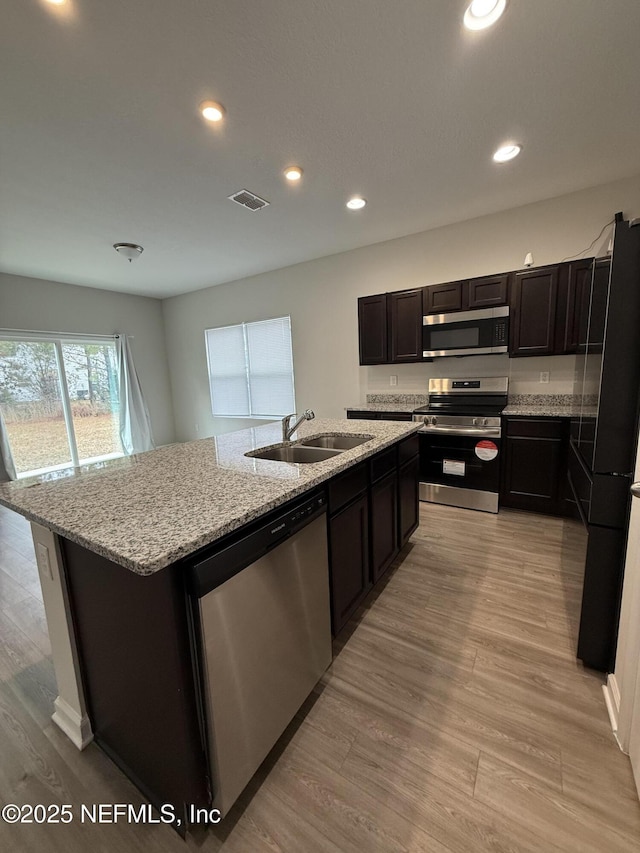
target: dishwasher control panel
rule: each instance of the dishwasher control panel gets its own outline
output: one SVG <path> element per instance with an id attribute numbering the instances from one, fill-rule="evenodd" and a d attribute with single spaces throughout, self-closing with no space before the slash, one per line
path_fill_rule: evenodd
<path id="1" fill-rule="evenodd" d="M 260 556 L 267 553 L 280 543 L 303 528 L 312 520 L 325 511 L 327 498 L 324 492 L 316 492 L 312 496 L 297 502 L 285 509 L 276 510 L 224 539 L 219 545 L 214 544 L 195 558 L 191 568 L 190 584 L 192 593 L 199 597 L 228 580 Z"/>

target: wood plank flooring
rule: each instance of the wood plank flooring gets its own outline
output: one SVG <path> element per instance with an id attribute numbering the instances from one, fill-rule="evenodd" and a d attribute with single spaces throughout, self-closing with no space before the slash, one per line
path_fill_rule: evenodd
<path id="1" fill-rule="evenodd" d="M 184 842 L 168 827 L 119 824 L 36 826 L 0 824 L 1 851 L 119 851 L 228 853 L 362 851 L 456 853 L 535 851 L 539 853 L 623 853 L 640 851 L 640 812 L 628 758 L 619 751 L 611 733 L 601 691 L 602 679 L 576 662 L 575 651 L 581 589 L 580 537 L 573 523 L 509 510 L 493 515 L 421 503 L 421 526 L 386 578 L 335 644 L 335 661 L 221 826 L 199 831 Z M 24 520 L 0 506 L 0 802 L 60 804 L 144 803 L 142 796 L 94 744 L 80 754 L 50 721 L 56 689 L 29 528 Z"/>

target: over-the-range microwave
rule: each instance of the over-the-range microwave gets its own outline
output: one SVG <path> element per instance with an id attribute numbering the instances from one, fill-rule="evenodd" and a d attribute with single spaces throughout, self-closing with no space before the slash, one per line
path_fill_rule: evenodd
<path id="1" fill-rule="evenodd" d="M 506 353 L 508 349 L 509 323 L 509 306 L 503 306 L 467 311 L 428 315 L 423 316 L 423 358 L 429 358 L 447 356 L 460 356 L 478 354 Z"/>

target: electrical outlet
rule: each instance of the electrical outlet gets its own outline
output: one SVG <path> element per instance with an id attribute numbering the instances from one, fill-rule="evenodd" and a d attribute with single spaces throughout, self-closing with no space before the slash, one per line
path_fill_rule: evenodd
<path id="1" fill-rule="evenodd" d="M 539 382 L 543 384 L 548 384 L 550 380 L 550 373 L 547 371 L 541 371 L 540 374 Z"/>
<path id="2" fill-rule="evenodd" d="M 52 580 L 53 577 L 48 548 L 43 543 L 36 543 L 36 559 L 41 575 Z"/>
<path id="3" fill-rule="evenodd" d="M 397 382 L 398 378 L 397 375 L 390 375 L 390 386 L 397 386 Z"/>

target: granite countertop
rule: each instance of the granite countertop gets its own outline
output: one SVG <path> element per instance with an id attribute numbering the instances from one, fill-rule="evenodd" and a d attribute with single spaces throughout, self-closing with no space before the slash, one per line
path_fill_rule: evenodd
<path id="1" fill-rule="evenodd" d="M 558 394 L 542 395 L 510 395 L 507 407 L 502 411 L 503 416 L 571 417 L 582 414 L 588 417 L 596 416 L 597 410 L 594 399 L 586 398 L 586 406 L 582 409 L 580 399 L 571 394 Z"/>
<path id="2" fill-rule="evenodd" d="M 417 408 L 424 406 L 428 403 L 428 394 L 367 394 L 367 403 L 350 406 L 345 411 L 400 412 L 407 413 L 411 413 Z"/>
<path id="3" fill-rule="evenodd" d="M 413 404 L 401 403 L 370 403 L 350 406 L 345 411 L 395 412 L 412 413 L 417 406 Z"/>
<path id="4" fill-rule="evenodd" d="M 362 445 L 315 464 L 293 464 L 246 457 L 245 452 L 281 443 L 281 426 L 278 422 L 187 443 L 169 445 L 156 450 L 78 468 L 70 468 L 37 477 L 0 484 L 0 503 L 49 529 L 141 575 L 149 575 L 254 520 L 417 430 L 420 424 L 408 422 L 361 421 L 320 419 L 304 423 L 294 435 L 294 440 L 330 432 L 373 437 Z"/>

